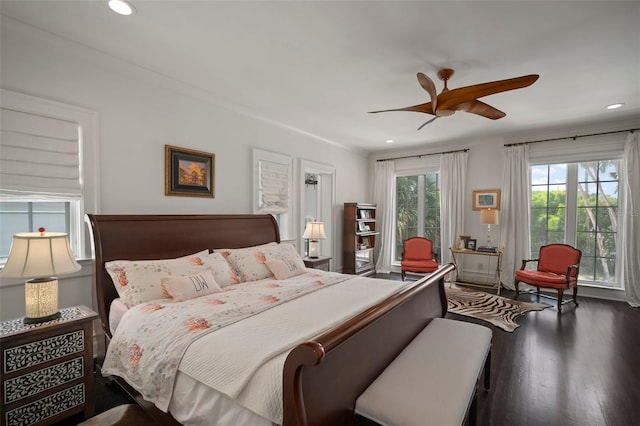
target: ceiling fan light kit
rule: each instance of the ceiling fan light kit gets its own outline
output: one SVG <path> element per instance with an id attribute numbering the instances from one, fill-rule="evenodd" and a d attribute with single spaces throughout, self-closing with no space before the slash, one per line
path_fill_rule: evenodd
<path id="1" fill-rule="evenodd" d="M 438 78 L 444 82 L 444 87 L 440 94 L 436 94 L 435 84 L 429 77 L 422 73 L 417 74 L 418 81 L 422 88 L 430 94 L 430 102 L 403 108 L 374 111 L 370 113 L 398 111 L 407 111 L 424 113 L 436 116 L 420 126 L 419 130 L 436 119 L 453 115 L 457 111 L 462 111 L 482 116 L 494 120 L 504 117 L 505 113 L 477 99 L 494 94 L 530 86 L 538 79 L 539 75 L 535 74 L 463 87 L 449 90 L 447 82 L 454 75 L 454 70 L 446 68 L 437 72 Z"/>

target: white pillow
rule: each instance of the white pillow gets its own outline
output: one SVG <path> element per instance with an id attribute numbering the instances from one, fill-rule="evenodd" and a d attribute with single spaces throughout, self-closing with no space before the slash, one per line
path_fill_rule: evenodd
<path id="1" fill-rule="evenodd" d="M 238 249 L 216 249 L 213 253 L 220 253 L 227 261 L 238 275 L 241 282 L 253 281 L 271 277 L 273 276 L 271 272 L 265 265 L 266 257 L 266 250 L 271 247 L 278 247 L 277 243 L 273 242 L 268 244 Z"/>
<path id="2" fill-rule="evenodd" d="M 254 281 L 273 277 L 274 275 L 265 262 L 273 260 L 298 259 L 303 264 L 301 257 L 294 246 L 289 243 L 270 243 L 268 244 L 240 249 L 215 250 L 223 255 L 238 275 L 242 282 Z"/>
<path id="3" fill-rule="evenodd" d="M 240 279 L 236 272 L 232 269 L 229 263 L 220 253 L 212 253 L 203 258 L 204 266 L 212 271 L 215 280 L 221 288 L 240 283 Z"/>
<path id="4" fill-rule="evenodd" d="M 277 280 L 284 280 L 302 274 L 306 272 L 306 268 L 302 260 L 299 256 L 294 258 L 271 260 L 267 260 L 266 263 L 267 267 L 271 270 Z"/>
<path id="5" fill-rule="evenodd" d="M 170 277 L 162 278 L 161 285 L 163 290 L 167 296 L 171 297 L 173 302 L 178 302 L 222 291 L 221 287 L 217 284 L 210 270 L 205 271 L 191 275 L 179 277 Z"/>
<path id="6" fill-rule="evenodd" d="M 206 270 L 203 259 L 209 255 L 208 249 L 191 255 L 174 259 L 167 259 L 136 261 L 118 260 L 105 263 L 105 268 L 110 275 L 120 297 L 127 306 L 131 307 L 141 303 L 163 298 L 161 279 L 170 276 L 182 276 L 194 274 Z"/>

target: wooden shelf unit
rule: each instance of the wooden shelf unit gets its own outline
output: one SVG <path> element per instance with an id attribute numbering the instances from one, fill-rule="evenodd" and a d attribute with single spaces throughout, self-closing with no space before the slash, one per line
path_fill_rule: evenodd
<path id="1" fill-rule="evenodd" d="M 376 204 L 358 203 L 344 203 L 343 246 L 343 273 L 362 275 L 368 275 L 375 274 L 375 249 L 379 232 L 376 222 Z"/>

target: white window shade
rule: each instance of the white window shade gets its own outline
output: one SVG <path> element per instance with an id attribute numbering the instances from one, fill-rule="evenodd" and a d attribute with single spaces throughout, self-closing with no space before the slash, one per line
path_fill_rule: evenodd
<path id="1" fill-rule="evenodd" d="M 52 197 L 77 198 L 83 197 L 80 176 L 80 125 L 76 122 L 25 112 L 3 107 L 1 111 L 0 128 L 0 193 L 4 198 L 19 197 L 24 194 Z"/>
<path id="2" fill-rule="evenodd" d="M 289 209 L 289 165 L 266 161 L 260 161 L 259 180 L 260 190 L 258 211 L 262 213 L 286 213 Z"/>

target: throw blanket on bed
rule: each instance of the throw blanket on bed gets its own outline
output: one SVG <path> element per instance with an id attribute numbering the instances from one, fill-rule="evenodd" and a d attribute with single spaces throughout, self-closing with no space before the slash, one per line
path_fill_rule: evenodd
<path id="1" fill-rule="evenodd" d="M 310 272 L 287 280 L 265 280 L 243 283 L 225 288 L 225 291 L 177 303 L 160 300 L 135 306 L 124 315 L 109 346 L 102 370 L 106 374 L 121 376 L 148 400 L 154 402 L 158 408 L 166 412 L 169 404 L 178 367 L 183 356 L 190 344 L 204 335 L 319 289 L 344 281 L 351 277 L 343 274 Z M 239 388 L 243 387 L 245 383 L 238 383 Z"/>
<path id="2" fill-rule="evenodd" d="M 292 348 L 342 323 L 388 297 L 405 286 L 407 282 L 386 280 L 349 275 L 350 279 L 268 310 L 207 335 L 192 344 L 186 352 L 179 367 L 180 372 L 215 390 L 233 398 L 234 402 L 254 412 L 276 424 L 282 424 L 282 374 L 286 357 Z M 198 401 L 191 401 L 185 410 L 179 411 L 176 419 L 185 424 L 207 426 L 211 424 L 211 410 L 199 411 Z M 171 411 L 175 415 L 174 408 L 184 403 L 173 401 Z M 180 387 L 181 395 L 188 395 L 188 388 Z M 194 412 L 198 413 L 195 417 L 205 422 L 193 421 Z"/>

